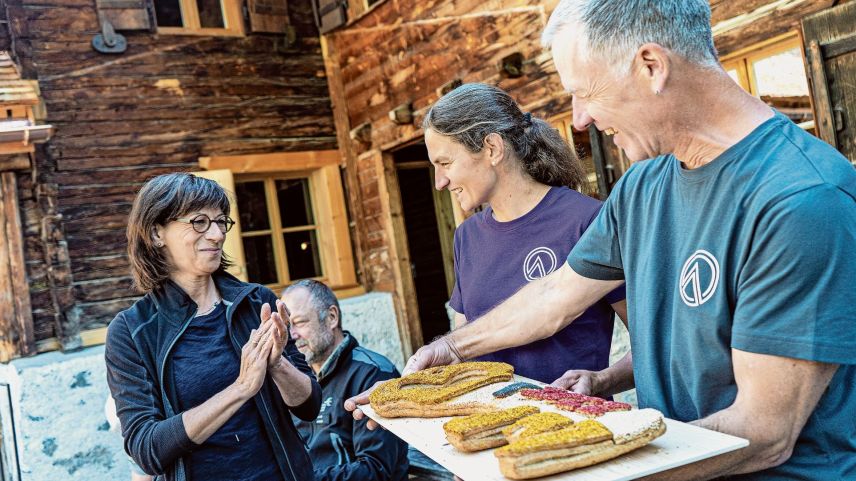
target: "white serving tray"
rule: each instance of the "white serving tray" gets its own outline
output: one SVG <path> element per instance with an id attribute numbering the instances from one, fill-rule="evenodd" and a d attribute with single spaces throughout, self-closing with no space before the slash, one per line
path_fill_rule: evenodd
<path id="1" fill-rule="evenodd" d="M 622 481 L 634 479 L 698 461 L 748 446 L 747 440 L 666 418 L 667 432 L 645 447 L 611 460 L 589 467 L 545 477 L 538 479 L 554 481 Z M 475 453 L 461 453 L 449 444 L 441 427 L 450 417 L 428 419 L 416 418 L 384 418 L 376 414 L 369 404 L 360 408 L 372 419 L 465 481 L 503 481 L 507 479 L 500 473 L 498 462 L 491 449 Z M 524 404 L 537 405 L 543 411 L 555 411 L 576 419 L 585 419 L 542 403 L 526 401 L 516 395 L 498 402 L 499 406 L 504 408 Z M 511 383 L 503 382 L 484 387 L 464 397 L 492 401 L 491 393 Z M 541 384 L 516 375 L 514 382 L 524 381 Z"/>

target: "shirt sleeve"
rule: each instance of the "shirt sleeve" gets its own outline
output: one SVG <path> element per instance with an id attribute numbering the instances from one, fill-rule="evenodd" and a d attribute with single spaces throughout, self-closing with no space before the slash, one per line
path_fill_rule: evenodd
<path id="1" fill-rule="evenodd" d="M 187 435 L 181 414 L 166 417 L 152 379 L 134 343 L 123 313 L 121 313 L 109 324 L 105 348 L 105 359 L 108 385 L 116 404 L 116 412 L 121 424 L 125 450 L 142 470 L 148 474 L 157 475 L 166 472 L 177 459 L 191 451 L 195 445 Z"/>
<path id="2" fill-rule="evenodd" d="M 462 297 L 460 289 L 459 262 L 460 238 L 459 239 L 460 229 L 456 229 L 454 236 L 453 250 L 454 258 L 454 267 L 455 283 L 449 303 L 450 307 L 458 313 L 464 314 Z"/>
<path id="3" fill-rule="evenodd" d="M 839 364 L 852 364 L 856 362 L 856 308 L 852 296 L 853 284 L 856 279 L 856 255 L 852 252 L 856 242 L 856 203 L 851 196 L 832 185 L 821 185 L 798 193 L 776 203 L 762 216 L 757 224 L 751 251 L 739 274 L 731 346 L 744 351 Z"/>
<path id="4" fill-rule="evenodd" d="M 584 233 L 567 258 L 568 265 L 576 272 L 585 277 L 600 280 L 624 280 L 623 264 L 618 236 L 618 227 L 616 207 L 617 192 L 614 192 L 603 205 L 598 215 Z"/>

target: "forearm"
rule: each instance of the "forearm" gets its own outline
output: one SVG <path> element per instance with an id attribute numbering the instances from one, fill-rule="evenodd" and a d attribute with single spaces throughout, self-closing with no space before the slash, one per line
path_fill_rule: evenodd
<path id="1" fill-rule="evenodd" d="M 202 404 L 183 413 L 182 418 L 187 435 L 194 443 L 198 445 L 204 442 L 230 419 L 245 402 L 252 397 L 240 384 L 234 383 Z"/>
<path id="2" fill-rule="evenodd" d="M 623 283 L 623 281 L 597 281 L 579 276 L 566 263 L 562 268 L 547 276 L 529 284 L 484 316 L 452 332 L 448 339 L 462 359 L 468 359 L 503 349 L 527 344 L 550 336 L 569 324 L 605 294 Z"/>
<path id="3" fill-rule="evenodd" d="M 767 422 L 754 416 L 744 414 L 733 406 L 691 423 L 704 428 L 744 438 L 750 440 L 750 445 L 745 448 L 647 477 L 642 479 L 649 480 L 680 481 L 685 480 L 705 480 L 725 476 L 758 471 L 778 465 L 785 460 L 783 453 L 787 452 L 788 440 L 771 436 L 771 432 L 775 431 L 776 421 Z"/>
<path id="4" fill-rule="evenodd" d="M 290 407 L 294 407 L 302 405 L 308 399 L 312 392 L 312 380 L 305 374 L 301 372 L 289 362 L 285 358 L 281 358 L 279 363 L 276 367 L 272 368 L 269 372 L 285 404 Z"/>
<path id="5" fill-rule="evenodd" d="M 595 395 L 606 397 L 632 389 L 635 385 L 634 380 L 632 362 L 632 352 L 629 352 L 613 365 L 596 374 L 598 378 Z"/>

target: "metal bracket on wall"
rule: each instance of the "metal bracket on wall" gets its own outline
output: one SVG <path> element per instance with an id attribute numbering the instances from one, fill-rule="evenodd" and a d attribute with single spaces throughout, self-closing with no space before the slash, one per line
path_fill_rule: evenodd
<path id="1" fill-rule="evenodd" d="M 127 40 L 123 35 L 116 33 L 111 23 L 105 19 L 101 20 L 102 33 L 96 35 L 92 40 L 92 45 L 95 50 L 101 53 L 110 54 L 119 54 L 125 52 L 127 48 Z"/>

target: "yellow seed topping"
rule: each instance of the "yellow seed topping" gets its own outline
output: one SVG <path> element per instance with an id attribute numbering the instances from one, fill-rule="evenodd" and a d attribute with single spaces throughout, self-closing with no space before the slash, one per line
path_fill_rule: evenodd
<path id="1" fill-rule="evenodd" d="M 444 424 L 443 428 L 445 432 L 465 435 L 473 431 L 477 431 L 489 428 L 502 426 L 516 421 L 539 412 L 539 408 L 532 406 L 520 406 L 500 411 L 481 413 L 452 419 Z"/>
<path id="2" fill-rule="evenodd" d="M 522 419 L 502 431 L 503 435 L 508 436 L 521 429 L 523 430 L 520 435 L 520 439 L 529 437 L 546 432 L 559 430 L 573 425 L 573 420 L 560 414 L 552 412 L 543 412 Z"/>
<path id="3" fill-rule="evenodd" d="M 505 447 L 499 449 L 494 453 L 498 456 L 514 456 L 536 451 L 576 447 L 581 445 L 590 444 L 612 439 L 612 433 L 600 422 L 592 420 L 586 420 L 557 431 L 548 432 L 525 438 L 514 442 Z"/>
<path id="4" fill-rule="evenodd" d="M 426 405 L 441 403 L 489 384 L 497 382 L 510 380 L 513 374 L 513 368 L 510 364 L 495 362 L 468 362 L 447 366 L 440 366 L 416 372 L 398 379 L 391 380 L 378 387 L 370 396 L 370 403 L 375 404 L 381 404 L 404 400 Z"/>

